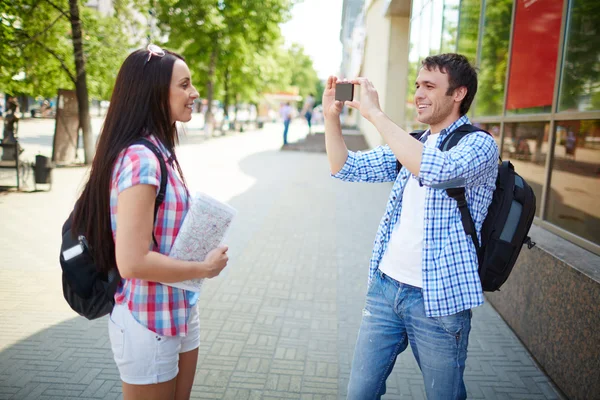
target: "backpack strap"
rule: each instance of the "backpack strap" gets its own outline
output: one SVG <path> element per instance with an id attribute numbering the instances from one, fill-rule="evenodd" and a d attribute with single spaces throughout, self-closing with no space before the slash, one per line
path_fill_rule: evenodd
<path id="1" fill-rule="evenodd" d="M 422 137 L 422 136 L 426 130 L 416 130 L 409 133 L 414 138 L 420 141 Z M 396 160 L 396 173 L 398 174 L 400 171 L 402 167 L 402 163 L 401 165 L 400 161 Z"/>
<path id="2" fill-rule="evenodd" d="M 156 223 L 158 212 L 160 207 L 164 201 L 166 193 L 166 188 L 168 180 L 168 173 L 166 165 L 163 154 L 153 142 L 146 138 L 142 138 L 134 143 L 143 145 L 149 149 L 154 153 L 158 160 L 160 165 L 161 173 L 161 181 L 160 185 L 159 192 L 156 197 L 155 203 L 154 214 L 154 226 Z M 152 238 L 153 237 L 154 244 L 158 247 L 158 243 L 155 236 L 153 228 Z"/>
<path id="3" fill-rule="evenodd" d="M 467 204 L 464 187 L 459 187 L 457 188 L 450 188 L 446 189 L 446 193 L 457 202 L 458 207 L 461 214 L 461 220 L 465 233 L 471 237 L 476 249 L 477 254 L 479 259 L 480 253 L 480 244 L 478 240 L 474 223 Z M 440 150 L 447 151 L 456 146 L 461 139 L 467 135 L 474 132 L 483 132 L 491 136 L 491 134 L 486 131 L 469 124 L 465 124 L 460 126 L 445 138 L 440 146 Z"/>

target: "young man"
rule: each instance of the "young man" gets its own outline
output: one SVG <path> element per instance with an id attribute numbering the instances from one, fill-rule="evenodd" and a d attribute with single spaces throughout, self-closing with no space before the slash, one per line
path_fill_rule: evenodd
<path id="1" fill-rule="evenodd" d="M 450 150 L 442 153 L 438 148 L 442 141 L 461 125 L 470 123 L 466 116 L 477 90 L 477 74 L 466 58 L 457 54 L 444 54 L 425 58 L 416 81 L 414 100 L 420 122 L 430 126 L 418 141 L 391 121 L 381 110 L 376 90 L 366 78 L 359 78 L 350 82 L 360 86 L 360 101 L 346 102 L 377 128 L 387 145 L 362 153 L 349 152 L 342 137 L 339 117 L 343 104 L 335 99 L 336 77 L 329 77 L 323 99 L 327 153 L 333 177 L 352 182 L 395 182 L 376 236 L 370 266 L 368 293 L 355 349 L 348 391 L 348 399 L 379 399 L 386 391 L 385 381 L 391 372 L 397 357 L 409 344 L 423 375 L 428 400 L 466 399 L 466 390 L 463 379 L 471 321 L 471 308 L 483 304 L 483 295 L 478 273 L 478 263 L 475 248 L 470 237 L 465 234 L 456 201 L 444 192 L 447 187 L 465 186 L 469 208 L 479 234 L 494 192 L 497 173 L 498 148 L 493 138 L 481 131 L 469 134 Z M 403 165 L 400 174 L 396 173 L 396 159 Z"/>

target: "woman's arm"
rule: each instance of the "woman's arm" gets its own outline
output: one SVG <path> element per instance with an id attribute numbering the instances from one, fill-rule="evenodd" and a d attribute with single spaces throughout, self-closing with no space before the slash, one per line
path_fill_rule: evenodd
<path id="1" fill-rule="evenodd" d="M 152 235 L 154 222 L 154 208 L 156 193 L 156 187 L 146 184 L 140 184 L 125 189 L 118 195 L 117 228 L 115 243 L 115 252 L 118 269 L 121 276 L 128 279 L 132 278 L 150 281 L 170 283 L 199 278 L 211 278 L 217 276 L 226 265 L 228 260 L 227 247 L 222 247 L 212 250 L 202 262 L 181 261 L 151 250 Z"/>

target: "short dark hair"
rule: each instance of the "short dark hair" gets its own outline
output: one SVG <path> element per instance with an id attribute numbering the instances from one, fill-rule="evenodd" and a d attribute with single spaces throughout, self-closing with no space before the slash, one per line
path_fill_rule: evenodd
<path id="1" fill-rule="evenodd" d="M 461 116 L 465 115 L 469 110 L 476 93 L 478 84 L 477 77 L 477 71 L 470 63 L 466 57 L 460 54 L 452 53 L 447 53 L 427 57 L 422 62 L 422 67 L 430 71 L 436 69 L 443 73 L 448 74 L 449 82 L 449 87 L 446 95 L 452 95 L 456 89 L 463 86 L 467 88 L 467 93 L 460 105 L 460 112 Z"/>

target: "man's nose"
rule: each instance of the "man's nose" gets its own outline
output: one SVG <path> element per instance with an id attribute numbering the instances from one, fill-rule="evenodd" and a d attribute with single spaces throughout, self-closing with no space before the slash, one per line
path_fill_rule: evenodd
<path id="1" fill-rule="evenodd" d="M 419 99 L 419 100 L 424 98 L 423 91 L 423 89 L 421 88 L 416 88 L 415 93 L 415 99 Z"/>

